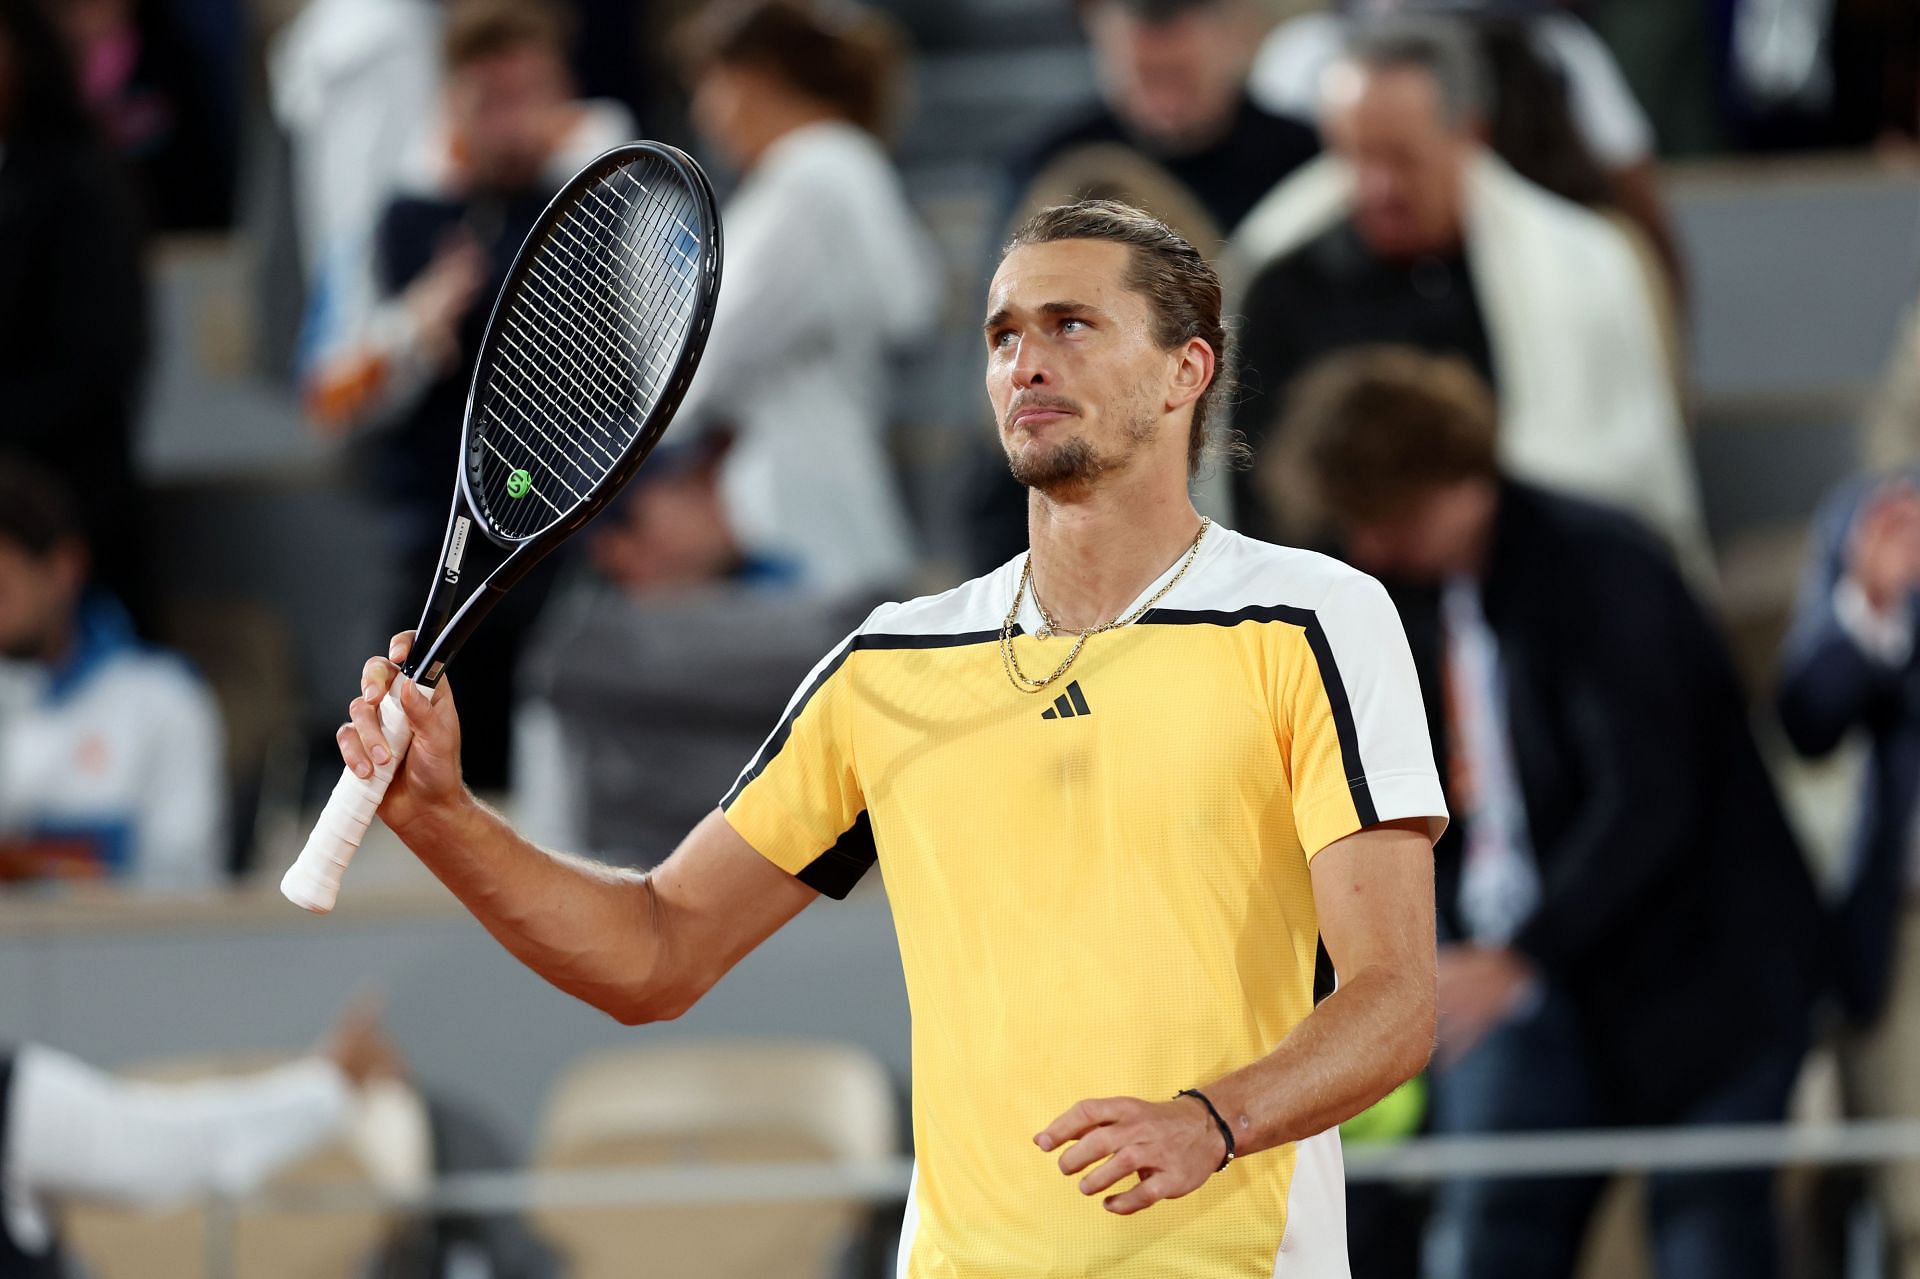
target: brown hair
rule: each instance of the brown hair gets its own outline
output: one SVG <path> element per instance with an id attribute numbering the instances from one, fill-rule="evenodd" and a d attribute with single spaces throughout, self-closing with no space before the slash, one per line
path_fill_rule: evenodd
<path id="1" fill-rule="evenodd" d="M 1407 347 L 1373 345 L 1331 355 L 1309 369 L 1291 386 L 1279 431 L 1286 456 L 1332 514 L 1345 522 L 1364 523 L 1394 514 L 1429 490 L 1465 479 L 1497 477 L 1497 413 L 1491 389 L 1471 366 L 1458 357 L 1430 355 Z"/>
<path id="2" fill-rule="evenodd" d="M 530 45 L 549 49 L 564 62 L 569 57 L 575 34 L 573 13 L 555 0 L 455 0 L 448 6 L 442 52 L 447 67 L 455 69 Z"/>
<path id="3" fill-rule="evenodd" d="M 1231 392 L 1230 340 L 1222 318 L 1222 291 L 1219 276 L 1195 247 L 1163 222 L 1139 208 L 1113 200 L 1091 199 L 1041 209 L 1014 232 L 1002 255 L 1026 246 L 1073 240 L 1099 240 L 1128 246 L 1131 260 L 1124 285 L 1146 297 L 1153 319 L 1155 340 L 1169 352 L 1196 337 L 1206 342 L 1215 353 L 1214 378 L 1195 403 L 1188 452 L 1189 471 L 1196 470 L 1212 439 L 1210 423 L 1215 406 Z M 1228 434 L 1224 449 L 1236 458 L 1245 452 Z"/>
<path id="4" fill-rule="evenodd" d="M 886 136 L 893 118 L 905 44 L 894 23 L 875 10 L 840 3 L 829 8 L 800 0 L 719 0 L 696 13 L 679 28 L 674 42 L 689 81 L 716 65 L 744 66 L 767 71 L 871 134 Z"/>

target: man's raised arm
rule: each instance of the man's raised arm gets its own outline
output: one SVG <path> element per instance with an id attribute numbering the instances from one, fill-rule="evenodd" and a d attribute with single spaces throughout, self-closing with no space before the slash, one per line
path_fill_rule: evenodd
<path id="1" fill-rule="evenodd" d="M 617 868 L 541 848 L 522 837 L 466 789 L 459 769 L 459 723 L 450 687 L 443 686 L 432 702 L 409 681 L 402 681 L 397 695 L 413 726 L 413 741 L 380 809 L 381 817 L 505 948 L 547 981 L 629 1025 L 681 1015 L 737 962 L 814 900 L 818 893 L 760 856 L 717 811 L 702 820 L 666 862 L 650 873 Z M 363 777 L 385 758 L 386 745 L 378 724 L 378 700 L 387 694 L 412 639 L 410 632 L 395 636 L 388 660 L 370 659 L 363 670 L 363 690 L 336 736 L 345 764 Z"/>

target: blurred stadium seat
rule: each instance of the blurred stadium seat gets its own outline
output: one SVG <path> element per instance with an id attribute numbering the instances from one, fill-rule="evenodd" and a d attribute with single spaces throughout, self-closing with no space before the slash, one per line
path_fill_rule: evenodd
<path id="1" fill-rule="evenodd" d="M 547 1109 L 534 1165 L 542 1171 L 691 1163 L 712 1164 L 882 1158 L 896 1150 L 896 1103 L 884 1066 L 870 1054 L 854 1046 L 790 1040 L 684 1042 L 598 1053 L 582 1058 L 556 1086 Z M 814 1204 L 636 1209 L 622 1207 L 549 1209 L 531 1215 L 536 1228 L 568 1257 L 574 1279 L 628 1279 L 639 1274 L 677 1279 L 809 1279 L 836 1274 L 842 1255 L 857 1242 L 867 1214 L 858 1204 Z"/>

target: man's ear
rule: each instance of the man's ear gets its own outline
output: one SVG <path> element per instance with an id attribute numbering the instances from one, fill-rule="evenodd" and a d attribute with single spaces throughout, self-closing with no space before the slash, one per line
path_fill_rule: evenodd
<path id="1" fill-rule="evenodd" d="M 1166 408 L 1172 410 L 1196 402 L 1211 383 L 1216 370 L 1216 354 L 1206 340 L 1196 337 L 1188 340 L 1183 347 L 1172 353 L 1174 361 L 1168 392 Z"/>

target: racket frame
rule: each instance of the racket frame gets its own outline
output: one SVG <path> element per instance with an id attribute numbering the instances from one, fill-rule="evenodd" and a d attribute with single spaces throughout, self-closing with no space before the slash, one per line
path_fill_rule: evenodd
<path id="1" fill-rule="evenodd" d="M 520 247 L 490 311 L 466 399 L 455 493 L 434 578 L 416 630 L 413 650 L 399 670 L 428 690 L 438 683 L 448 663 L 502 596 L 544 557 L 606 508 L 648 457 L 677 412 L 703 355 L 720 284 L 723 244 L 715 194 L 706 173 L 685 152 L 666 144 L 648 141 L 615 146 L 590 162 L 548 203 Z M 498 532 L 484 516 L 471 488 L 475 404 L 499 355 L 494 328 L 524 287 L 532 256 L 559 219 L 576 207 L 576 192 L 598 180 L 605 170 L 645 158 L 664 160 L 696 191 L 695 208 L 702 258 L 696 265 L 695 324 L 688 327 L 672 357 L 675 373 L 639 426 L 637 438 L 580 502 L 538 530 L 515 538 Z M 468 544 L 476 532 L 508 555 L 471 594 L 456 604 Z"/>

